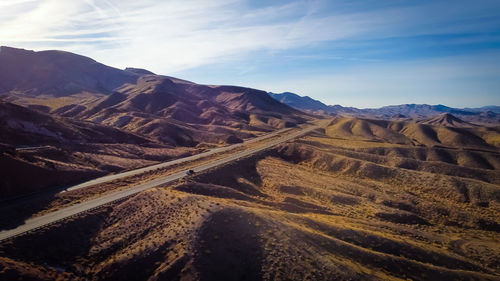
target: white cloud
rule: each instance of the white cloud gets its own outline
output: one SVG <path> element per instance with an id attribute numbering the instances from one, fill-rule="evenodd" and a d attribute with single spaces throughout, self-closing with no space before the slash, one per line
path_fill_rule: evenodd
<path id="1" fill-rule="evenodd" d="M 496 41 L 499 36 L 492 34 L 499 23 L 498 10 L 500 2 L 484 0 L 471 1 L 456 1 L 454 5 L 447 1 L 394 2 L 390 5 L 383 5 L 376 1 L 359 2 L 343 1 L 311 1 L 301 0 L 278 4 L 272 1 L 265 7 L 250 7 L 251 0 L 146 0 L 142 1 L 128 0 L 16 0 L 0 1 L 0 44 L 39 50 L 46 49 L 62 49 L 89 56 L 103 63 L 122 68 L 128 66 L 143 67 L 162 74 L 172 74 L 203 66 L 239 64 L 229 67 L 241 75 L 258 72 L 253 55 L 259 52 L 284 53 L 283 59 L 298 57 L 303 59 L 356 62 L 354 69 L 343 68 L 341 73 L 317 73 L 270 81 L 262 77 L 245 85 L 278 91 L 291 90 L 321 98 L 330 103 L 350 104 L 349 95 L 359 95 L 367 98 L 357 100 L 369 104 L 387 104 L 375 97 L 383 92 L 396 99 L 403 93 L 411 93 L 415 97 L 423 91 L 435 93 L 446 90 L 462 92 L 471 91 L 473 83 L 467 84 L 463 82 L 443 84 L 443 79 L 451 81 L 461 75 L 472 80 L 471 68 L 477 66 L 475 71 L 486 77 L 489 73 L 480 69 L 489 64 L 472 60 L 457 63 L 452 60 L 392 63 L 371 58 L 365 54 L 383 51 L 372 44 L 369 40 L 435 34 L 449 34 L 476 31 L 484 35 L 447 41 L 449 44 Z M 353 45 L 363 53 L 338 54 L 333 51 L 319 55 L 306 50 L 325 42 L 333 43 L 344 51 Z M 307 51 L 297 53 L 285 51 L 298 49 Z M 480 90 L 489 85 L 477 85 Z"/>
<path id="2" fill-rule="evenodd" d="M 430 32 L 437 27 L 418 28 L 418 18 L 432 10 L 439 8 L 442 3 L 432 3 L 423 5 L 347 12 L 323 11 L 326 1 L 296 1 L 279 5 L 271 5 L 261 8 L 248 8 L 245 0 L 182 0 L 160 1 L 154 0 L 138 1 L 126 0 L 118 1 L 72 0 L 41 0 L 37 1 L 13 1 L 0 12 L 0 37 L 3 44 L 38 49 L 47 48 L 60 48 L 85 54 L 105 63 L 121 67 L 129 65 L 147 67 L 161 73 L 170 73 L 244 55 L 253 51 L 266 50 L 277 51 L 309 46 L 318 43 L 349 38 L 372 38 L 407 35 L 409 30 L 414 34 Z M 463 9 L 446 9 L 444 14 L 431 13 L 426 16 L 427 24 L 437 24 L 447 16 L 464 17 Z"/>

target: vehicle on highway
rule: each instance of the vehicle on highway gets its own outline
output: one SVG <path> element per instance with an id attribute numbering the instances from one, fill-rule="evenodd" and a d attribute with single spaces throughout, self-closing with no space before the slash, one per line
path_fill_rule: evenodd
<path id="1" fill-rule="evenodd" d="M 79 202 L 45 214 L 25 220 L 24 223 L 14 228 L 6 230 L 0 230 L 0 243 L 10 238 L 32 231 L 39 229 L 44 226 L 57 222 L 96 208 L 115 202 L 151 188 L 173 182 L 185 176 L 186 174 L 191 175 L 195 174 L 195 170 L 188 170 L 184 172 L 181 171 L 177 173 L 171 174 L 149 181 L 138 183 L 132 187 L 100 195 L 99 197 Z M 262 144 L 256 149 L 249 149 L 237 152 L 211 163 L 200 165 L 195 168 L 199 171 L 204 171 L 256 153 L 292 139 L 299 137 L 320 127 L 318 126 L 303 127 L 300 131 L 283 136 L 266 144 Z M 178 164 L 182 161 L 198 159 L 204 153 L 182 159 L 179 159 L 114 175 L 110 175 L 96 179 L 68 188 L 68 191 L 76 189 L 83 188 L 97 184 L 150 171 L 166 164 L 172 165 L 173 163 Z M 221 151 L 226 151 L 232 146 L 227 146 Z M 278 131 L 271 136 L 275 136 L 282 132 Z M 205 155 L 210 155 L 214 152 L 209 152 Z M 251 140 L 260 139 L 259 137 Z"/>

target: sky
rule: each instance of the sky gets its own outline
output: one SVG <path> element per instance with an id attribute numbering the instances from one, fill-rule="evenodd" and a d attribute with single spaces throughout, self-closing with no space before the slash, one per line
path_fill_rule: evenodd
<path id="1" fill-rule="evenodd" d="M 297 1 L 267 0 L 0 0 L 0 45 L 37 50 L 58 49 L 85 55 L 105 64 L 120 68 L 137 67 L 203 84 L 228 84 L 245 86 L 279 93 L 287 91 L 309 96 L 325 103 L 364 108 L 407 103 L 443 104 L 455 107 L 477 107 L 487 105 L 500 105 L 500 1 L 496 0 L 406 0 L 324 0 Z"/>

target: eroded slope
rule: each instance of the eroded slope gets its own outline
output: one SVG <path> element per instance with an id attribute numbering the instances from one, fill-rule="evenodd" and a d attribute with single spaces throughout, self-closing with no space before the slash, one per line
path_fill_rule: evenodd
<path id="1" fill-rule="evenodd" d="M 120 203 L 19 238 L 1 246 L 1 255 L 9 259 L 2 264 L 20 274 L 34 274 L 42 269 L 51 274 L 59 268 L 60 279 L 122 280 L 129 278 L 137 280 L 419 280 L 496 280 L 500 277 L 499 218 L 500 187 L 498 181 L 498 151 L 469 151 L 376 142 L 334 139 L 319 130 L 311 135 L 268 151 L 192 177 L 173 186 L 151 189 Z M 469 161 L 461 161 L 466 153 L 479 153 Z M 29 265 L 29 272 L 23 272 L 13 263 Z M 473 168 L 475 161 L 484 165 Z"/>

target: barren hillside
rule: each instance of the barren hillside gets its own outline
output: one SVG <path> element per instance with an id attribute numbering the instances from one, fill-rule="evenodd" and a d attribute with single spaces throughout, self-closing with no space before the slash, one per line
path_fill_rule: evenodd
<path id="1" fill-rule="evenodd" d="M 395 125 L 370 121 L 368 126 L 355 119 L 351 128 L 337 120 L 322 130 L 262 153 L 189 178 L 174 185 L 151 189 L 124 201 L 71 220 L 16 239 L 0 247 L 3 276 L 70 279 L 117 280 L 450 280 L 498 280 L 500 273 L 499 222 L 500 184 L 499 149 L 475 150 L 457 144 L 453 147 L 421 146 L 399 140 L 408 137 L 393 133 Z M 430 127 L 442 131 L 445 127 Z"/>
<path id="2" fill-rule="evenodd" d="M 94 123 L 55 116 L 33 110 L 7 102 L 0 101 L 0 161 L 2 168 L 2 176 L 0 180 L 0 200 L 12 196 L 16 196 L 43 190 L 47 188 L 58 188 L 110 173 L 154 164 L 158 162 L 189 155 L 202 151 L 204 149 L 182 148 L 156 142 L 152 139 L 115 128 Z"/>
<path id="3" fill-rule="evenodd" d="M 204 151 L 210 148 L 237 143 L 277 129 L 292 127 L 305 122 L 309 116 L 271 98 L 264 91 L 236 86 L 214 86 L 202 85 L 172 77 L 157 75 L 144 69 L 130 68 L 122 70 L 103 65 L 90 58 L 63 51 L 41 51 L 37 52 L 7 47 L 0 47 L 0 125 L 2 132 L 0 139 L 0 160 L 6 168 L 2 170 L 0 197 L 20 195 L 49 188 L 57 188 L 101 175 L 140 167 Z M 37 177 L 24 177 L 30 172 Z"/>
<path id="4" fill-rule="evenodd" d="M 55 51 L 45 51 L 37 52 L 5 47 L 1 47 L 0 56 L 0 79 L 2 83 L 0 90 L 0 97 L 7 101 L 56 115 L 113 127 L 153 138 L 161 142 L 179 146 L 195 146 L 201 143 L 211 143 L 226 142 L 228 137 L 240 139 L 250 137 L 259 132 L 271 131 L 277 128 L 291 127 L 304 122 L 304 114 L 271 98 L 266 92 L 254 89 L 232 86 L 207 86 L 167 76 L 157 75 L 145 70 L 130 68 L 121 70 L 103 65 L 89 58 L 67 52 Z"/>
<path id="5" fill-rule="evenodd" d="M 334 119 L 326 129 L 326 134 L 331 137 L 336 138 L 345 138 L 359 140 L 391 143 L 396 144 L 410 144 L 416 146 L 458 148 L 465 148 L 491 150 L 495 150 L 497 145 L 495 136 L 498 136 L 500 132 L 498 127 L 485 127 L 469 124 L 451 115 L 447 114 L 436 118 L 419 122 L 411 121 L 392 121 L 360 118 L 348 117 L 339 117 Z"/>

